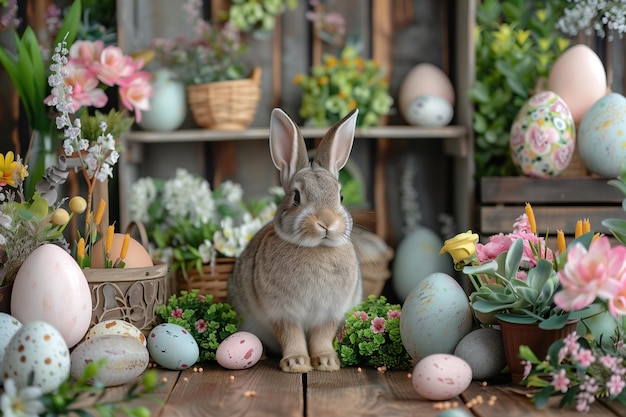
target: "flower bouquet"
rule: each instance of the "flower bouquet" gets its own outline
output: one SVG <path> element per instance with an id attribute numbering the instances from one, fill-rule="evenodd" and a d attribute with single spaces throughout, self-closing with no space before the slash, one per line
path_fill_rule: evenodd
<path id="1" fill-rule="evenodd" d="M 202 292 L 212 294 L 215 300 L 225 299 L 226 283 L 231 270 L 227 270 L 212 285 L 210 279 L 221 260 L 227 260 L 230 267 L 234 266 L 234 259 L 240 255 L 254 234 L 273 218 L 276 208 L 276 200 L 269 197 L 249 202 L 243 202 L 243 190 L 241 185 L 227 180 L 214 190 L 206 179 L 197 176 L 182 168 L 178 168 L 173 178 L 165 180 L 148 177 L 141 178 L 132 186 L 130 204 L 130 219 L 145 225 L 150 243 L 153 257 L 170 264 L 171 271 L 175 273 L 180 286 L 198 285 L 204 289 L 207 284 L 210 289 Z"/>
<path id="2" fill-rule="evenodd" d="M 371 294 L 367 299 L 347 313 L 345 323 L 334 341 L 334 347 L 340 358 L 341 366 L 351 366 L 365 364 L 382 369 L 409 369 L 411 365 L 411 358 L 404 347 L 400 335 L 400 326 L 401 306 L 389 304 L 384 296 L 377 297 Z"/>

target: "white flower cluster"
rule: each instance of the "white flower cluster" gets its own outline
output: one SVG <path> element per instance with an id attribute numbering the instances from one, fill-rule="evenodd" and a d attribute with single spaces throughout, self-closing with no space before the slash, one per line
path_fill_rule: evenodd
<path id="1" fill-rule="evenodd" d="M 567 35 L 576 36 L 579 32 L 584 30 L 585 35 L 591 35 L 595 32 L 599 36 L 603 38 L 608 35 L 609 41 L 613 40 L 613 34 L 617 33 L 621 39 L 626 30 L 626 0 L 568 0 L 572 5 L 564 10 L 564 15 L 557 21 L 556 28 Z"/>
<path id="2" fill-rule="evenodd" d="M 162 196 L 165 209 L 173 216 L 187 217 L 195 227 L 199 227 L 201 224 L 210 222 L 215 216 L 215 205 L 209 183 L 202 178 L 193 175 L 185 169 L 177 168 L 174 178 L 165 182 Z"/>
<path id="3" fill-rule="evenodd" d="M 52 90 L 52 95 L 47 104 L 55 108 L 59 114 L 56 118 L 56 128 L 62 130 L 65 138 L 63 145 L 64 151 L 67 156 L 77 154 L 81 161 L 82 168 L 86 171 L 88 178 L 93 179 L 94 177 L 99 181 L 103 182 L 109 177 L 113 178 L 113 166 L 117 163 L 119 156 L 114 138 L 111 134 L 105 134 L 107 127 L 106 122 L 101 122 L 99 127 L 103 132 L 94 143 L 82 137 L 81 121 L 78 117 L 72 122 L 71 115 L 75 112 L 71 106 L 73 89 L 71 85 L 65 85 L 64 79 L 68 74 L 63 70 L 63 66 L 67 64 L 69 51 L 66 46 L 65 38 L 55 48 L 50 67 L 51 74 L 48 78 L 48 83 Z M 86 156 L 82 155 L 86 150 Z"/>

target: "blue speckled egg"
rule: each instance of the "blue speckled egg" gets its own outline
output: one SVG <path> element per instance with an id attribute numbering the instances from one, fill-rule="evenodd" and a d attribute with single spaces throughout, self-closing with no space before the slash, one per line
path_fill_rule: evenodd
<path id="1" fill-rule="evenodd" d="M 471 331 L 473 322 L 471 309 L 468 298 L 463 289 L 455 279 L 445 273 L 433 273 L 424 279 L 410 292 L 403 305 L 400 321 L 400 332 L 403 345 L 411 357 L 418 361 L 429 355 L 439 353 L 452 354 L 460 340 Z"/>
<path id="2" fill-rule="evenodd" d="M 549 91 L 544 91 L 531 97 L 520 109 L 511 127 L 510 136 L 510 151 L 513 162 L 524 175 L 541 178 L 546 178 L 557 176 L 567 168 L 574 153 L 576 142 L 576 134 L 574 121 L 570 111 L 566 104 L 556 93 Z"/>
<path id="3" fill-rule="evenodd" d="M 158 364 L 164 368 L 174 370 L 180 370 L 188 368 L 194 365 L 198 359 L 199 355 L 199 346 L 191 334 L 181 326 L 171 323 L 162 323 L 152 329 L 147 339 L 147 348 L 153 360 Z"/>
<path id="4" fill-rule="evenodd" d="M 578 147 L 580 156 L 587 169 L 598 175 L 606 177 L 618 177 L 621 165 L 626 159 L 626 99 L 623 95 L 616 93 L 611 93 L 598 100 L 593 105 L 581 120 L 578 133 Z"/>

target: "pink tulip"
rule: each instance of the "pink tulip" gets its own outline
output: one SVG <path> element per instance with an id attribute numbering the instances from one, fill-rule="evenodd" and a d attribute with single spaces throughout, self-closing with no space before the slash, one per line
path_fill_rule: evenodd
<path id="1" fill-rule="evenodd" d="M 71 45 L 69 52 L 69 61 L 74 61 L 77 65 L 81 65 L 88 68 L 92 63 L 100 60 L 100 56 L 104 48 L 104 44 L 101 40 L 93 41 L 77 40 Z"/>
<path id="2" fill-rule="evenodd" d="M 143 64 L 143 60 L 134 61 L 132 57 L 124 55 L 122 49 L 116 46 L 108 46 L 102 50 L 99 60 L 92 63 L 91 70 L 94 71 L 98 79 L 105 84 L 110 86 L 119 85 L 123 79 L 132 76 Z"/>
<path id="3" fill-rule="evenodd" d="M 150 104 L 149 100 L 152 95 L 152 87 L 150 83 L 150 74 L 146 72 L 138 72 L 129 77 L 124 79 L 120 85 L 119 92 L 122 104 L 128 109 L 135 112 L 135 116 L 137 123 L 141 122 L 141 111 L 146 111 L 150 110 Z"/>

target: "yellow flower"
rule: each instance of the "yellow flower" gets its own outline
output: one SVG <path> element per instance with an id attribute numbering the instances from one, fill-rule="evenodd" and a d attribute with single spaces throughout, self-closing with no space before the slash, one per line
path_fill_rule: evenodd
<path id="1" fill-rule="evenodd" d="M 70 199 L 69 206 L 70 210 L 75 214 L 81 214 L 86 210 L 87 204 L 86 200 L 81 196 L 75 196 Z"/>
<path id="2" fill-rule="evenodd" d="M 571 42 L 567 39 L 559 37 L 558 39 L 557 37 L 557 48 L 559 52 L 563 52 L 568 46 L 570 43 Z"/>
<path id="3" fill-rule="evenodd" d="M 536 15 L 539 21 L 541 22 L 545 22 L 547 18 L 547 10 L 545 9 L 540 9 L 536 11 Z"/>
<path id="4" fill-rule="evenodd" d="M 329 80 L 330 79 L 326 76 L 322 76 L 318 81 L 319 85 L 324 85 L 328 84 Z"/>
<path id="5" fill-rule="evenodd" d="M 530 30 L 519 30 L 516 32 L 516 36 L 517 42 L 519 45 L 523 45 L 526 41 L 530 35 Z"/>
<path id="6" fill-rule="evenodd" d="M 8 185 L 12 187 L 16 187 L 18 182 L 23 180 L 28 174 L 25 168 L 21 163 L 14 160 L 14 153 L 10 151 L 6 153 L 6 156 L 0 153 L 0 171 L 1 175 L 0 180 L 0 186 Z"/>
<path id="7" fill-rule="evenodd" d="M 297 85 L 300 85 L 302 82 L 304 78 L 304 74 L 300 73 L 296 75 L 295 75 L 293 79 L 293 83 Z"/>
<path id="8" fill-rule="evenodd" d="M 70 217 L 68 212 L 65 209 L 61 208 L 57 208 L 53 213 L 51 218 L 51 222 L 56 225 L 61 226 L 65 225 L 69 221 Z"/>
<path id="9" fill-rule="evenodd" d="M 478 241 L 479 236 L 470 230 L 469 231 L 458 234 L 454 237 L 445 241 L 443 246 L 439 253 L 439 254 L 448 253 L 452 256 L 454 264 L 456 264 L 475 254 L 476 250 L 475 245 Z"/>
<path id="10" fill-rule="evenodd" d="M 325 62 L 327 68 L 332 68 L 336 66 L 338 62 L 336 57 L 331 55 L 327 55 Z"/>

